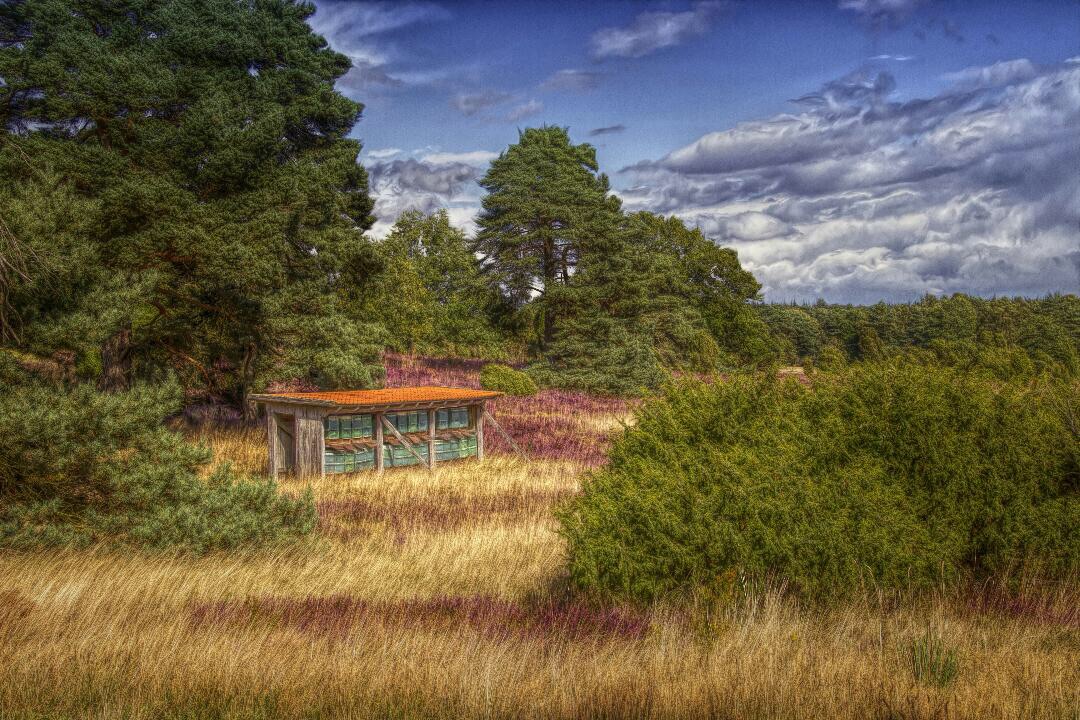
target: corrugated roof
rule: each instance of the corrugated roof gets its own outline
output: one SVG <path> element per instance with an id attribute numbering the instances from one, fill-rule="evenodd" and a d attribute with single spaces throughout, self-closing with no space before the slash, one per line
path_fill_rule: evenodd
<path id="1" fill-rule="evenodd" d="M 389 388 L 384 389 L 278 393 L 253 395 L 252 399 L 259 401 L 273 401 L 320 405 L 363 406 L 387 406 L 423 402 L 464 401 L 496 398 L 502 396 L 501 392 L 442 386 L 417 386 L 415 387 Z"/>

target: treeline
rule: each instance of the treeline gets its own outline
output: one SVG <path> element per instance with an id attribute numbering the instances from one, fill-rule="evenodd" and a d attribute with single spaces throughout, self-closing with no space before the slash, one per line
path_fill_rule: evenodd
<path id="1" fill-rule="evenodd" d="M 762 305 L 757 309 L 774 339 L 779 359 L 787 363 L 817 364 L 830 369 L 844 362 L 863 360 L 873 361 L 903 355 L 960 367 L 981 367 L 1007 376 L 1052 370 L 1073 375 L 1080 373 L 1080 298 L 1075 295 L 1052 295 L 1042 299 L 1002 298 L 986 299 L 959 294 L 946 298 L 927 296 L 915 303 L 899 304 L 879 303 L 871 306 L 831 305 L 820 302 L 810 305 Z"/>

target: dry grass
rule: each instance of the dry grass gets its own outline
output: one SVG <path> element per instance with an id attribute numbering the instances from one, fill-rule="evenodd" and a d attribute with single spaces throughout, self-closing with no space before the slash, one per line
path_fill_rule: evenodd
<path id="1" fill-rule="evenodd" d="M 420 469 L 328 478 L 313 485 L 320 511 L 320 533 L 307 542 L 272 551 L 190 558 L 99 550 L 0 554 L 0 716 L 105 718 L 214 717 L 385 717 L 1080 718 L 1080 627 L 1075 594 L 1032 592 L 1024 598 L 1000 598 L 989 593 L 947 593 L 902 604 L 860 600 L 830 611 L 799 608 L 776 592 L 762 591 L 695 609 L 596 608 L 567 597 L 560 576 L 563 549 L 549 507 L 578 488 L 579 465 L 552 461 L 523 462 L 495 457 L 485 463 L 448 464 L 432 474 Z M 957 678 L 944 687 L 917 681 L 912 671 L 911 647 L 929 633 L 956 655 Z M 256 430 L 205 433 L 218 455 L 249 471 L 262 468 L 262 438 Z"/>

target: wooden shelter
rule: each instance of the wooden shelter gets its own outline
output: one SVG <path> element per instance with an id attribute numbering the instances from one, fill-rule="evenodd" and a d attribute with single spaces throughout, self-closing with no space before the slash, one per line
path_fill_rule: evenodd
<path id="1" fill-rule="evenodd" d="M 269 467 L 272 476 L 285 472 L 308 476 L 421 464 L 433 469 L 437 462 L 470 457 L 482 460 L 484 455 L 483 431 L 485 419 L 502 432 L 487 410 L 486 403 L 504 394 L 499 392 L 452 387 L 423 386 L 372 390 L 255 394 L 251 398 L 264 407 L 268 437 Z"/>

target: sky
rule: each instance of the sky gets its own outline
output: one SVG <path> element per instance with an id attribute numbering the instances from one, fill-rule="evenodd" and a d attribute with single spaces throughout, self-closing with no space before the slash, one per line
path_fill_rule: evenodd
<path id="1" fill-rule="evenodd" d="M 627 211 L 646 210 L 679 217 L 722 246 L 734 248 L 772 302 L 844 302 L 911 301 L 927 293 L 1008 296 L 1080 291 L 1080 0 L 998 2 L 951 0 L 712 0 L 656 2 L 498 2 L 364 2 L 319 0 L 311 25 L 354 64 L 337 88 L 366 107 L 352 134 L 364 143 L 361 161 L 370 173 L 378 221 L 372 233 L 383 237 L 401 211 L 447 209 L 454 224 L 471 232 L 483 190 L 476 184 L 492 159 L 516 140 L 520 129 L 546 124 L 568 127 L 574 143 L 590 142 Z"/>

